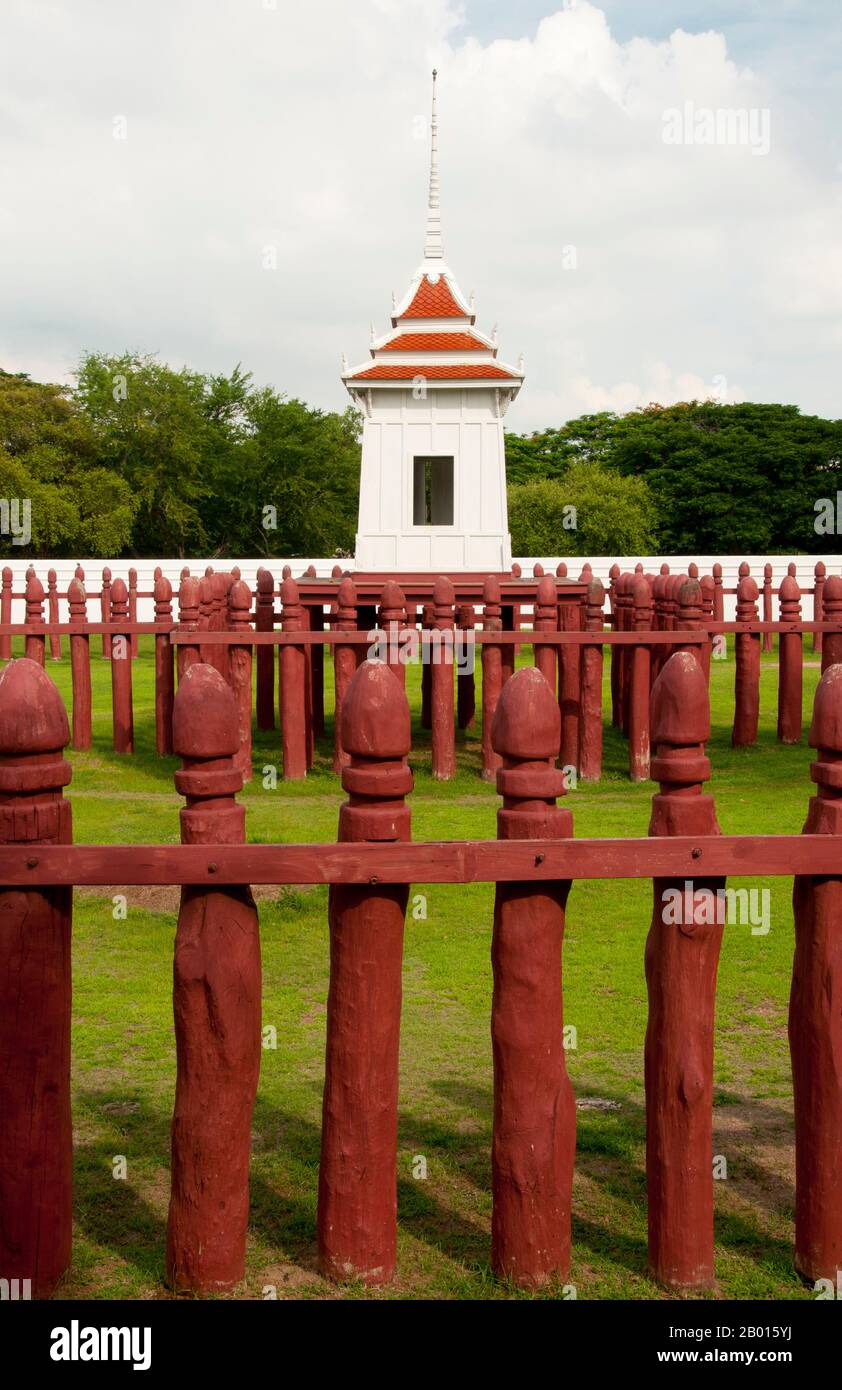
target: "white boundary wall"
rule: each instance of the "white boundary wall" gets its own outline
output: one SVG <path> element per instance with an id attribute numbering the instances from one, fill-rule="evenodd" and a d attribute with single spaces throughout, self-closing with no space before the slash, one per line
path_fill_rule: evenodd
<path id="1" fill-rule="evenodd" d="M 842 572 L 842 555 L 805 556 L 794 554 L 781 556 L 672 556 L 592 557 L 590 561 L 595 576 L 608 586 L 610 568 L 616 561 L 623 571 L 634 571 L 636 563 L 642 563 L 644 572 L 656 574 L 665 560 L 673 573 L 683 573 L 692 559 L 698 564 L 700 574 L 710 573 L 715 562 L 722 564 L 724 588 L 736 588 L 740 562 L 747 560 L 753 577 L 762 593 L 764 564 L 771 563 L 773 584 L 777 589 L 791 559 L 796 563 L 796 576 L 803 593 L 802 612 L 804 619 L 812 619 L 812 596 L 815 563 L 824 560 L 828 574 Z M 278 585 L 284 564 L 289 563 L 296 578 L 312 563 L 320 577 L 329 577 L 335 564 L 352 569 L 353 561 L 333 558 L 306 557 L 290 559 L 249 559 L 237 561 L 231 559 L 103 560 L 80 559 L 89 592 L 99 592 L 103 567 L 109 566 L 113 577 L 127 578 L 130 566 L 137 570 L 139 591 L 148 591 L 154 588 L 153 573 L 158 564 L 174 587 L 174 609 L 182 569 L 186 564 L 194 576 L 202 577 L 208 564 L 219 570 L 225 570 L 238 563 L 243 580 L 255 587 L 257 569 L 261 566 L 269 567 Z M 55 568 L 59 592 L 64 593 L 75 572 L 76 560 L 32 560 L 4 558 L 0 565 L 12 568 L 14 593 L 23 592 L 27 567 L 33 562 L 46 591 L 48 569 Z M 525 576 L 531 576 L 535 560 L 539 559 L 547 572 L 554 573 L 560 557 L 516 557 Z M 138 621 L 152 621 L 154 616 L 152 599 L 142 599 L 138 605 Z M 587 557 L 567 558 L 569 576 L 577 579 Z M 12 622 L 24 621 L 23 600 L 13 601 Z M 99 621 L 99 600 L 88 600 L 88 620 Z M 732 621 L 734 614 L 734 598 L 725 595 L 725 618 Z M 60 604 L 60 622 L 68 621 L 66 605 L 63 600 Z"/>

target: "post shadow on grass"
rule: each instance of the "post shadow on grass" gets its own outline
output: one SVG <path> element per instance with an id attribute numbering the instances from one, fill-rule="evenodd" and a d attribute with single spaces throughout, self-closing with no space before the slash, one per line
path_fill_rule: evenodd
<path id="1" fill-rule="evenodd" d="M 268 1243 L 281 1245 L 285 1253 L 308 1270 L 316 1267 L 315 1220 L 321 1133 L 319 1124 L 293 1112 L 283 1110 L 258 1096 L 253 1126 L 262 1135 L 267 1146 L 274 1143 L 296 1167 L 308 1169 L 308 1198 L 284 1195 L 252 1169 L 250 1226 Z M 429 1182 L 413 1179 L 409 1166 L 411 1157 L 421 1151 L 416 1116 L 402 1110 L 399 1114 L 398 1146 L 407 1166 L 398 1175 L 398 1224 L 402 1232 L 438 1250 L 454 1261 L 480 1267 L 487 1273 L 490 1268 L 489 1234 L 474 1222 L 466 1219 L 432 1196 Z M 436 1124 L 432 1126 L 439 1137 L 444 1136 L 451 1145 L 467 1137 Z"/>
<path id="2" fill-rule="evenodd" d="M 86 1090 L 74 1093 L 73 1108 L 77 1117 L 82 1113 L 101 1127 L 110 1122 L 113 1127 L 108 1135 L 74 1146 L 73 1203 L 75 1223 L 84 1235 L 124 1261 L 128 1267 L 149 1281 L 163 1282 L 166 1229 L 166 1204 L 160 1213 L 138 1191 L 132 1180 L 133 1165 L 142 1161 L 169 1167 L 170 1106 L 159 1108 L 149 1103 L 135 1088 L 123 1091 L 110 1087 L 106 1090 Z M 124 1180 L 112 1177 L 112 1160 L 116 1154 L 126 1154 L 129 1176 Z M 103 1109 L 109 1104 L 138 1106 L 127 1113 L 113 1116 Z M 142 1148 L 143 1158 L 132 1158 L 132 1142 Z"/>

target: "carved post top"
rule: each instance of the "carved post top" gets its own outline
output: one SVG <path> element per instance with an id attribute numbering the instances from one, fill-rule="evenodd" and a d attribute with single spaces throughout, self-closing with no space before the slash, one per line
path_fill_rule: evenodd
<path id="1" fill-rule="evenodd" d="M 162 569 L 160 565 L 155 566 L 153 573 L 153 582 L 156 583 L 161 578 L 163 573 Z"/>
<path id="2" fill-rule="evenodd" d="M 199 609 L 200 581 L 193 577 L 187 576 L 181 579 L 178 598 L 179 616 L 179 624 L 190 628 L 199 622 Z"/>
<path id="3" fill-rule="evenodd" d="M 272 604 L 274 595 L 274 579 L 272 573 L 268 570 L 262 567 L 257 574 L 257 604 L 260 606 Z"/>
<path id="4" fill-rule="evenodd" d="M 56 571 L 53 567 L 48 570 L 48 588 L 52 591 L 56 589 L 57 585 L 57 578 Z"/>
<path id="5" fill-rule="evenodd" d="M 103 567 L 102 576 L 102 582 L 104 588 L 110 586 L 112 578 L 112 573 L 109 567 Z"/>
<path id="6" fill-rule="evenodd" d="M 352 579 L 344 576 L 340 581 L 337 592 L 337 612 L 336 616 L 337 626 L 344 625 L 353 630 L 356 626 L 357 616 L 357 594 L 356 587 Z"/>
<path id="7" fill-rule="evenodd" d="M 331 574 L 331 578 L 335 580 L 341 579 L 343 573 L 341 565 L 336 564 L 332 567 Z"/>
<path id="8" fill-rule="evenodd" d="M 634 628 L 639 631 L 643 631 L 651 627 L 653 612 L 653 598 L 652 589 L 646 577 L 641 573 L 635 580 L 632 593 L 632 600 L 634 616 Z"/>
<path id="9" fill-rule="evenodd" d="M 572 833 L 572 813 L 556 806 L 556 799 L 566 793 L 564 773 L 556 766 L 560 737 L 560 713 L 558 703 L 546 679 L 537 668 L 521 668 L 505 683 L 495 711 L 491 735 L 492 747 L 504 762 L 495 775 L 497 790 L 504 803 L 498 811 L 498 838 L 505 839 L 564 837 Z"/>
<path id="10" fill-rule="evenodd" d="M 292 576 L 291 566 L 289 564 L 285 564 L 282 569 L 282 580 L 286 580 Z"/>
<path id="11" fill-rule="evenodd" d="M 566 578 L 568 574 L 568 567 L 566 561 L 560 561 L 557 566 L 556 571 L 556 576 L 560 578 Z"/>
<path id="12" fill-rule="evenodd" d="M 61 754 L 70 740 L 69 724 L 63 702 L 57 688 L 41 666 L 31 659 L 22 658 L 9 663 L 0 674 L 0 843 L 71 843 L 71 807 L 61 796 L 61 789 L 71 781 L 72 769 Z"/>
<path id="13" fill-rule="evenodd" d="M 773 568 L 770 562 L 766 562 L 764 565 L 764 584 L 771 584 Z"/>
<path id="14" fill-rule="evenodd" d="M 545 625 L 546 631 L 555 628 L 557 619 L 557 609 L 558 595 L 556 583 L 552 576 L 544 574 L 540 577 L 536 592 L 535 611 L 535 621 Z"/>
<path id="15" fill-rule="evenodd" d="M 484 581 L 483 592 L 483 628 L 489 630 L 494 623 L 493 630 L 500 630 L 501 625 L 501 590 L 499 579 L 494 575 L 488 575 Z"/>
<path id="16" fill-rule="evenodd" d="M 801 615 L 801 590 L 794 576 L 788 573 L 781 582 L 779 590 L 779 598 L 781 621 L 797 621 Z"/>
<path id="17" fill-rule="evenodd" d="M 387 580 L 381 592 L 378 614 L 381 625 L 388 623 L 405 623 L 405 615 L 406 603 L 403 591 L 398 583 L 393 580 Z"/>
<path id="18" fill-rule="evenodd" d="M 817 750 L 817 758 L 810 766 L 810 775 L 817 788 L 817 795 L 811 799 L 807 820 L 803 830 L 807 833 L 839 833 L 842 820 L 842 664 L 834 663 L 825 670 L 817 687 L 814 700 L 812 720 L 808 738 L 809 746 Z"/>
<path id="19" fill-rule="evenodd" d="M 4 588 L 11 588 L 13 581 L 13 572 L 11 568 L 7 566 L 4 566 L 2 572 L 2 584 Z"/>
<path id="20" fill-rule="evenodd" d="M 692 579 L 699 579 L 699 570 L 697 562 L 690 562 L 688 566 L 688 577 Z"/>
<path id="21" fill-rule="evenodd" d="M 517 562 L 513 562 L 511 567 L 511 571 L 512 577 L 516 578 L 520 578 L 522 574 L 522 569 L 521 565 Z"/>
<path id="22" fill-rule="evenodd" d="M 154 608 L 156 621 L 164 622 L 172 619 L 172 586 L 170 581 L 161 574 L 156 580 L 154 586 Z"/>
<path id="23" fill-rule="evenodd" d="M 232 628 L 238 630 L 250 630 L 251 600 L 251 591 L 247 583 L 241 580 L 237 580 L 232 584 L 228 594 L 229 621 Z"/>
<path id="24" fill-rule="evenodd" d="M 697 578 L 690 577 L 681 584 L 678 595 L 679 610 L 678 617 L 679 627 L 697 627 L 703 617 L 703 599 L 702 586 Z"/>
<path id="25" fill-rule="evenodd" d="M 26 585 L 26 623 L 39 623 L 44 621 L 43 607 L 44 595 L 44 587 L 33 571 L 28 577 Z"/>
<path id="26" fill-rule="evenodd" d="M 77 564 L 74 573 L 74 577 L 84 584 L 85 581 L 85 572 L 81 564 Z"/>
<path id="27" fill-rule="evenodd" d="M 124 579 L 117 577 L 111 587 L 111 610 L 112 622 L 123 618 L 128 619 L 128 589 Z"/>
<path id="28" fill-rule="evenodd" d="M 183 760 L 182 768 L 174 774 L 176 791 L 188 800 L 180 814 L 183 843 L 241 843 L 244 835 L 244 808 L 236 803 L 235 796 L 242 787 L 243 779 L 233 760 L 239 746 L 237 702 L 232 690 L 216 668 L 203 663 L 194 663 L 183 674 L 173 704 L 173 749 Z"/>
<path id="29" fill-rule="evenodd" d="M 596 631 L 601 631 L 604 625 L 604 612 L 605 592 L 603 583 L 600 579 L 596 578 L 590 581 L 587 592 L 585 614 L 585 626 L 587 630 Z"/>
<path id="30" fill-rule="evenodd" d="M 722 584 L 722 566 L 720 562 L 715 562 L 712 568 L 712 573 L 715 586 Z"/>
<path id="31" fill-rule="evenodd" d="M 750 567 L 747 561 L 743 560 L 739 565 L 738 576 L 741 579 L 750 576 Z"/>
<path id="32" fill-rule="evenodd" d="M 454 619 L 455 587 L 448 576 L 439 576 L 434 583 L 433 596 L 434 618 L 434 624 L 437 628 L 442 629 L 453 627 Z"/>
<path id="33" fill-rule="evenodd" d="M 823 580 L 826 574 L 826 564 L 820 560 L 816 562 L 814 569 L 814 573 L 816 580 Z"/>
<path id="34" fill-rule="evenodd" d="M 357 669 L 346 690 L 341 709 L 341 744 L 350 756 L 350 764 L 342 769 L 342 784 L 349 798 L 340 808 L 339 832 L 341 841 L 409 839 L 410 811 L 404 800 L 413 787 L 412 773 L 405 761 L 411 746 L 410 710 L 403 685 L 386 664 L 366 659 Z"/>
<path id="35" fill-rule="evenodd" d="M 300 631 L 304 623 L 304 617 L 303 608 L 300 601 L 300 593 L 298 583 L 290 575 L 282 579 L 281 590 L 282 618 L 282 630 L 287 631 Z"/>
<path id="36" fill-rule="evenodd" d="M 86 619 L 86 592 L 84 584 L 79 578 L 75 577 L 69 582 L 67 594 L 71 623 L 85 624 Z"/>
<path id="37" fill-rule="evenodd" d="M 835 575 L 831 575 L 826 580 L 823 591 L 823 600 L 825 615 L 829 621 L 842 616 L 842 577 Z"/>
<path id="38" fill-rule="evenodd" d="M 737 588 L 737 602 L 736 609 L 738 621 L 749 621 L 756 620 L 758 615 L 757 604 L 759 592 L 756 582 L 750 575 L 746 574 L 739 580 Z"/>
<path id="39" fill-rule="evenodd" d="M 543 564 L 539 561 L 535 561 L 533 565 L 533 577 L 538 578 L 542 577 L 545 573 Z"/>
<path id="40" fill-rule="evenodd" d="M 701 789 L 701 784 L 710 778 L 710 763 L 703 750 L 710 735 L 710 712 L 707 685 L 699 662 L 692 652 L 678 651 L 667 660 L 653 686 L 651 696 L 651 743 L 657 754 L 651 759 L 651 777 L 661 783 L 662 791 L 667 791 L 674 784 Z"/>

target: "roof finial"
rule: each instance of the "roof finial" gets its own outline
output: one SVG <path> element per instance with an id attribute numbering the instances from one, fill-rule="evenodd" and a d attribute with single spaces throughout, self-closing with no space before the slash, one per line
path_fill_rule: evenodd
<path id="1" fill-rule="evenodd" d="M 433 69 L 432 74 L 431 146 L 430 173 L 428 203 L 426 218 L 425 259 L 442 259 L 443 255 L 439 201 L 436 95 L 437 70 Z"/>

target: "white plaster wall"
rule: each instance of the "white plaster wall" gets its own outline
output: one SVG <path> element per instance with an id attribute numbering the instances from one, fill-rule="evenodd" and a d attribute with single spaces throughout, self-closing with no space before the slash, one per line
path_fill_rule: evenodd
<path id="1" fill-rule="evenodd" d="M 511 551 L 507 523 L 503 421 L 496 414 L 492 390 L 429 390 L 425 399 L 415 399 L 411 390 L 372 390 L 372 414 L 364 419 L 362 453 L 359 522 L 356 540 L 357 566 L 363 570 L 499 570 L 509 568 Z M 413 526 L 412 469 L 415 455 L 452 455 L 455 461 L 454 524 L 450 527 Z"/>
<path id="2" fill-rule="evenodd" d="M 246 582 L 255 588 L 257 568 L 268 567 L 279 585 L 284 564 L 290 564 L 294 577 L 298 577 L 312 563 L 320 577 L 329 577 L 335 564 L 353 570 L 354 560 L 319 557 L 299 557 L 286 560 L 251 558 L 237 561 L 225 559 L 105 560 L 81 559 L 89 592 L 98 592 L 103 568 L 107 564 L 113 575 L 127 579 L 129 566 L 137 569 L 139 590 L 152 591 L 154 568 L 159 564 L 177 592 L 182 568 L 188 564 L 191 574 L 201 577 L 209 564 L 218 570 L 225 570 L 237 563 Z M 643 564 L 644 572 L 657 573 L 665 560 L 673 573 L 685 573 L 691 560 L 696 560 L 700 574 L 710 573 L 717 560 L 722 564 L 724 587 L 736 588 L 740 563 L 747 559 L 753 576 L 762 590 L 763 568 L 767 560 L 772 564 L 773 585 L 777 588 L 791 560 L 796 562 L 796 577 L 805 595 L 801 603 L 804 619 L 812 619 L 812 592 L 815 565 L 818 559 L 824 560 L 828 575 L 842 573 L 842 555 L 802 556 L 793 554 L 781 556 L 643 556 L 615 557 L 622 570 L 633 571 L 638 561 Z M 46 591 L 48 568 L 55 568 L 59 590 L 64 592 L 75 571 L 76 560 L 38 561 L 34 565 Z M 0 563 L 12 569 L 14 592 L 22 592 L 30 560 L 10 558 Z M 517 557 L 524 575 L 530 576 L 536 558 L 553 574 L 560 556 Z M 595 576 L 601 579 L 607 588 L 613 557 L 592 557 L 590 561 Z M 139 601 L 139 621 L 152 621 L 154 616 L 152 599 Z M 577 579 L 587 557 L 567 560 L 569 576 Z M 23 599 L 15 599 L 11 619 L 17 623 L 25 620 Z M 88 612 L 91 620 L 99 621 L 99 600 L 89 600 Z M 726 595 L 725 614 L 727 621 L 734 618 L 734 598 Z M 67 621 L 66 603 L 60 603 L 60 621 Z M 403 559 L 396 568 L 415 569 Z M 470 566 L 482 570 L 485 566 Z"/>

